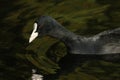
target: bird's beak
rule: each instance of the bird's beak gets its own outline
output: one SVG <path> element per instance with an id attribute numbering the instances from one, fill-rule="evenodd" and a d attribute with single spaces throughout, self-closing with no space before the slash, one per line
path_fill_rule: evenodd
<path id="1" fill-rule="evenodd" d="M 38 32 L 36 32 L 37 27 L 37 23 L 34 23 L 34 28 L 32 34 L 30 35 L 29 42 L 30 43 L 36 38 L 38 37 Z"/>
<path id="2" fill-rule="evenodd" d="M 29 43 L 31 43 L 36 37 L 37 39 L 38 33 L 37 32 L 32 32 L 32 33 L 29 39 Z"/>

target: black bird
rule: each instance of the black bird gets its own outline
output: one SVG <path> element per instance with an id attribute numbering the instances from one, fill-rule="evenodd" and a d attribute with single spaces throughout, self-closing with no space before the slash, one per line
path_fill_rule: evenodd
<path id="1" fill-rule="evenodd" d="M 67 73 L 72 70 L 74 70 L 75 67 L 80 65 L 85 62 L 83 61 L 91 60 L 104 59 L 105 61 L 107 57 L 108 59 L 106 60 L 112 60 L 118 58 L 120 55 L 120 28 L 117 28 L 113 30 L 108 30 L 100 33 L 96 35 L 90 37 L 86 37 L 78 35 L 70 31 L 65 28 L 54 19 L 48 16 L 42 16 L 35 21 L 33 31 L 30 37 L 29 42 L 30 44 L 35 38 L 40 37 L 42 37 L 47 35 L 58 39 L 64 43 L 66 45 L 68 54 L 59 61 L 59 66 L 60 64 L 61 70 L 55 75 L 50 75 L 46 76 L 46 80 L 53 79 L 57 76 L 57 77 L 62 73 Z"/>
<path id="2" fill-rule="evenodd" d="M 74 33 L 66 29 L 54 19 L 48 16 L 42 16 L 36 20 L 34 24 L 34 28 L 29 40 L 29 43 L 31 43 L 35 38 L 39 36 L 39 37 L 47 35 L 61 40 L 66 46 L 67 48 L 67 52 L 70 54 L 87 54 L 85 55 L 90 54 L 96 55 L 109 54 L 115 54 L 120 53 L 120 28 L 117 28 L 113 30 L 108 30 L 100 33 L 96 35 L 90 37 L 86 37 L 78 35 L 77 35 Z"/>

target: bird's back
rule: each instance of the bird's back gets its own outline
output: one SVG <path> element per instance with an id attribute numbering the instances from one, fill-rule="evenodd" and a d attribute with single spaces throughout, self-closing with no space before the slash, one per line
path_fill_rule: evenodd
<path id="1" fill-rule="evenodd" d="M 77 39 L 76 39 L 71 42 L 70 43 L 68 47 L 68 49 L 69 53 L 74 54 L 93 54 L 98 53 L 99 49 L 100 49 L 100 45 L 99 44 L 95 44 L 97 43 L 90 38 L 84 37 L 80 38 L 82 37 L 77 37 Z"/>
<path id="2" fill-rule="evenodd" d="M 107 43 L 109 44 L 105 45 L 103 44 L 105 43 L 103 39 L 103 41 L 98 40 L 94 40 L 94 37 L 81 37 L 83 38 L 79 37 L 77 39 L 72 42 L 71 41 L 71 45 L 68 51 L 70 52 L 68 53 L 75 54 L 99 54 L 97 55 L 102 54 L 114 54 L 112 53 L 116 54 L 114 53 L 120 53 L 120 44 L 118 41 L 117 43 L 115 42 Z"/>

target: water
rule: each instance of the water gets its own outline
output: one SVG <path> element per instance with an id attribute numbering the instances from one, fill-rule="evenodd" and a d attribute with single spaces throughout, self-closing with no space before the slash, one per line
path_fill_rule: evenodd
<path id="1" fill-rule="evenodd" d="M 104 30 L 112 28 L 119 27 L 120 23 L 119 12 L 119 0 L 113 1 L 115 0 L 96 0 L 97 4 L 95 4 L 95 5 L 99 4 L 100 6 L 108 4 L 112 5 L 105 11 L 101 8 L 97 9 L 98 8 L 92 9 L 93 13 L 92 15 L 88 15 L 91 13 L 86 13 L 90 11 L 90 9 L 86 10 L 88 9 L 82 6 L 86 5 L 90 5 L 93 6 L 90 3 L 90 0 L 85 0 L 89 2 L 85 2 L 85 4 L 80 6 L 80 9 L 79 7 L 79 3 L 74 5 L 78 5 L 78 9 L 76 9 L 77 6 L 72 5 L 73 9 L 72 14 L 67 12 L 71 11 L 69 7 L 70 5 L 67 6 L 67 0 L 66 1 L 55 6 L 56 10 L 52 4 L 53 1 L 49 1 L 52 3 L 47 3 L 47 1 L 39 0 L 40 1 L 41 2 L 37 2 L 38 0 L 31 0 L 34 2 L 31 2 L 27 0 L 18 0 L 16 3 L 16 0 L 10 0 L 12 1 L 5 0 L 1 0 L 0 5 L 0 34 L 0 80 L 32 80 L 30 79 L 37 80 L 43 80 L 46 78 L 40 73 L 51 72 L 49 71 L 54 72 L 53 69 L 55 68 L 55 64 L 51 63 L 46 63 L 49 61 L 44 61 L 43 59 L 39 59 L 38 54 L 33 50 L 37 49 L 39 51 L 35 45 L 32 46 L 32 50 L 28 52 L 26 48 L 28 45 L 28 38 L 31 32 L 30 29 L 32 26 L 34 19 L 38 16 L 45 13 L 46 14 L 50 14 L 59 19 L 59 21 L 63 23 L 63 21 L 69 22 L 68 28 L 75 30 L 79 27 L 81 27 L 82 28 L 78 29 L 78 33 L 83 34 L 91 35 L 90 33 L 94 34 Z M 116 58 L 113 60 L 115 61 L 108 61 L 93 59 L 95 60 L 89 60 L 81 61 L 81 64 L 71 71 L 64 69 L 59 70 L 64 72 L 60 76 L 59 74 L 59 78 L 56 80 L 65 80 L 76 79 L 76 78 L 84 80 L 120 80 L 120 60 L 115 60 Z M 59 50 L 58 51 L 59 47 L 58 46 L 57 48 L 55 43 L 55 48 L 52 47 L 48 49 L 54 50 L 53 51 L 52 60 L 56 60 L 56 63 L 59 58 L 54 56 L 58 56 L 61 57 L 58 53 L 62 52 L 63 49 Z M 53 12 L 56 11 L 63 10 L 65 5 L 65 14 Z M 41 72 L 41 69 L 37 69 L 36 71 L 32 70 L 38 68 L 38 65 L 46 70 L 47 71 Z M 47 79 L 48 80 L 55 80 L 55 76 L 51 78 L 50 79 L 50 75 Z M 84 8 L 82 15 L 80 12 L 80 15 L 75 13 L 83 10 L 81 9 Z M 32 57 L 28 55 L 26 59 L 26 53 L 33 55 L 32 56 Z M 66 18 L 66 12 L 69 17 L 69 19 Z M 82 22 L 86 25 L 81 26 L 81 22 Z M 71 63 L 68 63 L 69 61 L 66 63 L 71 66 Z M 57 74 L 58 73 L 54 73 L 52 76 Z M 78 18 L 74 18 L 75 15 Z M 85 16 L 83 13 L 84 12 L 85 12 Z M 41 51 L 43 51 L 43 47 Z M 63 6 L 62 8 L 60 7 Z M 75 11 L 74 9 L 75 6 Z M 87 20 L 85 19 L 88 18 Z M 79 21 L 80 23 L 77 22 Z M 24 34 L 25 36 L 22 35 Z M 48 42 L 43 42 L 46 43 Z"/>

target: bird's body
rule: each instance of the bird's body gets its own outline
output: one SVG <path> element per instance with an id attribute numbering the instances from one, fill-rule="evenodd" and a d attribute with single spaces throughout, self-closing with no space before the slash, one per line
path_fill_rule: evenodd
<path id="1" fill-rule="evenodd" d="M 34 29 L 29 40 L 29 42 L 32 42 L 37 36 L 41 37 L 47 35 L 58 39 L 64 43 L 67 48 L 67 52 L 68 54 L 62 58 L 59 62 L 60 67 L 61 65 L 61 70 L 59 71 L 58 72 L 57 77 L 58 75 L 58 74 L 65 73 L 65 71 L 70 72 L 68 71 L 74 70 L 75 67 L 80 65 L 86 61 L 92 60 L 96 60 L 95 61 L 99 59 L 116 61 L 120 55 L 120 28 L 119 28 L 112 30 L 108 30 L 97 34 L 93 36 L 88 37 L 77 35 L 74 33 L 66 29 L 55 20 L 52 18 L 48 16 L 42 16 L 36 21 L 35 22 Z M 50 79 L 48 78 L 52 79 L 51 75 L 46 77 L 46 80 Z M 53 78 L 55 77 L 57 76 L 53 76 Z"/>
<path id="2" fill-rule="evenodd" d="M 113 54 L 120 53 L 120 41 L 116 40 L 116 42 L 113 41 L 113 42 L 108 43 L 103 40 L 104 41 L 101 40 L 100 42 L 99 38 L 95 37 L 97 36 L 91 37 L 85 37 L 77 36 L 72 39 L 73 40 L 68 39 L 64 42 L 68 49 L 68 52 L 72 54 L 99 54 L 97 55 L 102 54 L 110 54 L 110 53 L 112 54 L 115 53 Z M 107 40 L 110 41 L 110 39 Z"/>
<path id="3" fill-rule="evenodd" d="M 41 17 L 34 23 L 37 24 L 35 28 L 36 29 L 35 33 L 36 31 L 40 37 L 46 35 L 56 38 L 63 42 L 66 46 L 67 48 L 67 52 L 70 54 L 98 54 L 96 55 L 105 54 L 113 54 L 120 53 L 120 28 L 119 28 L 112 30 L 105 31 L 98 34 L 90 37 L 86 37 L 78 35 L 77 35 L 74 33 L 66 29 L 60 24 L 55 20 L 52 18 L 48 16 L 43 16 Z"/>

